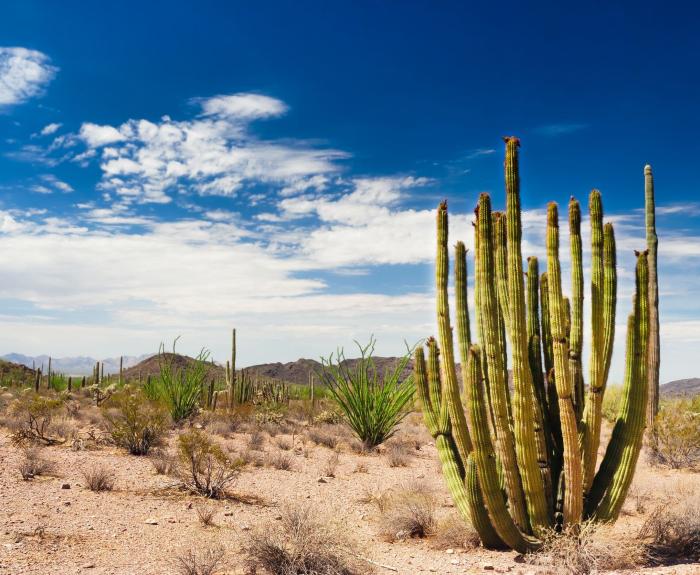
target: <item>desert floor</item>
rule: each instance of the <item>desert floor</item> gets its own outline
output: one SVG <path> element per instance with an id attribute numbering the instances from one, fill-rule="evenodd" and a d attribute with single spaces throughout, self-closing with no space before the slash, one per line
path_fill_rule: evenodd
<path id="1" fill-rule="evenodd" d="M 292 470 L 279 470 L 269 466 L 247 465 L 232 489 L 239 499 L 213 501 L 216 510 L 213 526 L 203 526 L 195 509 L 205 500 L 170 489 L 174 479 L 156 473 L 149 458 L 132 456 L 112 446 L 77 450 L 67 445 L 42 449 L 57 465 L 52 475 L 24 482 L 17 468 L 22 453 L 12 446 L 7 429 L 0 429 L 0 574 L 106 574 L 159 575 L 176 572 L 175 558 L 190 549 L 220 544 L 226 548 L 225 565 L 218 573 L 245 573 L 246 542 L 250 532 L 279 522 L 281 508 L 290 504 L 312 505 L 351 538 L 356 555 L 372 562 L 376 573 L 498 573 L 527 574 L 544 573 L 546 569 L 529 565 L 516 553 L 450 548 L 433 538 L 389 542 L 381 534 L 378 506 L 366 501 L 369 493 L 376 497 L 419 483 L 425 490 L 434 491 L 438 518 L 442 519 L 457 514 L 438 470 L 436 449 L 414 413 L 410 415 L 396 439 L 409 439 L 421 447 L 412 449 L 407 467 L 390 467 L 386 453 L 357 454 L 348 447 L 350 436 L 342 426 L 331 426 L 342 438 L 335 450 L 310 442 L 304 433 L 288 435 L 265 432 L 260 458 L 294 442 L 294 447 L 284 451 L 292 459 Z M 700 491 L 700 474 L 651 468 L 642 456 L 634 484 L 616 530 L 636 530 L 657 503 L 668 497 L 681 498 Z M 97 464 L 111 467 L 116 479 L 113 491 L 96 493 L 86 489 L 82 471 Z M 245 452 L 251 431 L 238 431 L 215 436 L 231 452 Z M 683 574 L 700 573 L 698 564 L 628 571 L 643 573 Z M 336 453 L 340 454 L 334 477 L 326 477 L 327 462 Z M 172 445 L 177 435 L 172 431 L 167 441 Z"/>

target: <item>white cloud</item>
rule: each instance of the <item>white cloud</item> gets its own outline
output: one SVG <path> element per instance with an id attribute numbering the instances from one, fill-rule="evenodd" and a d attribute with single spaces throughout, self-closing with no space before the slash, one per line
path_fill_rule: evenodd
<path id="1" fill-rule="evenodd" d="M 284 103 L 277 99 L 263 95 L 248 93 L 241 93 L 230 95 L 221 95 L 195 101 L 201 104 L 203 116 L 223 116 L 248 120 L 273 117 L 283 115 L 289 109 Z"/>
<path id="2" fill-rule="evenodd" d="M 50 64 L 50 58 L 41 52 L 20 47 L 0 47 L 0 106 L 6 106 L 19 104 L 33 97 L 40 95 L 45 87 L 54 77 L 58 69 Z"/>
<path id="3" fill-rule="evenodd" d="M 83 123 L 80 129 L 79 136 L 89 147 L 94 148 L 103 146 L 117 142 L 124 141 L 126 138 L 119 130 L 111 126 L 105 125 L 99 125 L 92 123 Z"/>
<path id="4" fill-rule="evenodd" d="M 54 134 L 57 131 L 62 127 L 62 123 L 51 123 L 47 125 L 39 132 L 41 136 L 45 136 Z"/>

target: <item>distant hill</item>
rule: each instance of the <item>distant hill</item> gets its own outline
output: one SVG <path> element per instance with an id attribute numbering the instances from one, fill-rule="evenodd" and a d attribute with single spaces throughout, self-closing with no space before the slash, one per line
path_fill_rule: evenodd
<path id="1" fill-rule="evenodd" d="M 90 375 L 96 363 L 97 359 L 91 357 L 77 356 L 78 357 L 51 358 L 52 371 L 69 375 Z M 0 358 L 17 364 L 21 364 L 30 368 L 34 367 L 39 368 L 43 366 L 43 371 L 45 374 L 48 368 L 49 356 L 47 355 L 29 356 L 17 353 L 11 353 L 5 355 Z M 119 370 L 119 363 L 120 357 L 110 358 L 98 360 L 104 363 L 104 373 L 116 374 Z M 138 363 L 153 354 L 148 354 L 139 356 L 124 356 L 123 360 L 125 369 Z"/>
<path id="2" fill-rule="evenodd" d="M 30 368 L 22 364 L 8 361 L 0 359 L 0 384 L 9 386 L 12 385 L 32 385 L 34 384 L 36 372 Z"/>
<path id="3" fill-rule="evenodd" d="M 293 362 L 282 363 L 280 362 L 255 365 L 243 368 L 247 373 L 256 373 L 261 376 L 285 381 L 289 383 L 304 385 L 308 384 L 310 374 L 316 374 L 321 368 L 321 363 L 311 359 L 301 358 Z M 125 380 L 146 379 L 148 375 L 155 376 L 159 373 L 158 356 L 152 356 L 125 370 L 124 374 Z M 400 358 L 390 357 L 374 357 L 378 370 L 382 372 L 393 367 Z M 174 359 L 176 367 L 181 368 L 195 360 L 190 357 L 178 354 L 174 354 L 166 354 Z M 210 372 L 214 377 L 222 379 L 226 376 L 224 367 L 218 364 L 211 364 Z M 358 359 L 348 359 L 348 365 L 353 366 Z M 412 368 L 412 364 L 408 365 L 405 375 L 409 374 Z"/>
<path id="4" fill-rule="evenodd" d="M 687 397 L 692 397 L 700 394 L 700 378 L 692 378 L 688 379 L 675 380 L 664 384 L 660 386 L 660 395 L 664 398 Z"/>

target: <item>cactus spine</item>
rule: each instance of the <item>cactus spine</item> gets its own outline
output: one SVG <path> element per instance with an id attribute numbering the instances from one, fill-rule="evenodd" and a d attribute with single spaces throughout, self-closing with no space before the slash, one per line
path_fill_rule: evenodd
<path id="1" fill-rule="evenodd" d="M 649 290 L 649 344 L 648 361 L 649 399 L 647 419 L 647 426 L 652 429 L 654 420 L 659 408 L 659 381 L 660 347 L 658 299 L 657 254 L 658 239 L 656 234 L 654 188 L 652 169 L 650 165 L 646 165 L 644 169 L 645 183 L 645 211 L 648 258 Z"/>
<path id="2" fill-rule="evenodd" d="M 590 199 L 592 237 L 591 322 L 592 329 L 590 387 L 586 396 L 581 358 L 583 335 L 583 278 L 580 205 L 573 198 L 569 205 L 570 248 L 572 259 L 572 299 L 563 296 L 559 246 L 558 205 L 550 203 L 547 212 L 547 271 L 540 276 L 537 258 L 528 258 L 526 290 L 523 274 L 517 138 L 506 138 L 506 213 L 492 212 L 489 195 L 481 194 L 475 214 L 475 296 L 479 345 L 472 343 L 467 304 L 466 246 L 458 242 L 455 253 L 455 280 L 457 333 L 469 420 L 465 417 L 457 381 L 447 289 L 449 276 L 447 203 L 440 203 L 437 214 L 437 255 L 436 262 L 437 312 L 440 348 L 434 338 L 427 339 L 428 362 L 421 347 L 415 351 L 415 379 L 426 425 L 435 439 L 447 484 L 459 512 L 473 523 L 486 546 L 506 545 L 523 553 L 540 547 L 543 531 L 563 524 L 575 527 L 584 519 L 615 520 L 630 486 L 640 451 L 646 419 L 653 300 L 647 251 L 637 255 L 635 305 L 628 324 L 625 387 L 617 421 L 598 473 L 595 469 L 601 426 L 601 406 L 612 355 L 617 289 L 615 242 L 612 224 L 603 222 L 601 194 L 594 189 Z M 508 387 L 509 358 L 515 389 L 511 399 Z"/>

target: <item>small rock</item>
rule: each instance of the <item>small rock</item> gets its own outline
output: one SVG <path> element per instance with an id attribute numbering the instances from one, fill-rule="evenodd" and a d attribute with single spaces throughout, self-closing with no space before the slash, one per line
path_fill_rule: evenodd
<path id="1" fill-rule="evenodd" d="M 248 531 L 250 530 L 250 526 L 246 524 L 241 524 L 240 527 L 241 530 L 244 531 Z"/>
<path id="2" fill-rule="evenodd" d="M 490 571 L 494 570 L 494 565 L 491 563 L 482 563 L 481 568 L 486 571 Z"/>
<path id="3" fill-rule="evenodd" d="M 93 563 L 87 563 L 83 565 L 80 567 L 83 569 L 90 569 L 95 568 L 95 564 Z"/>
<path id="4" fill-rule="evenodd" d="M 455 559 L 454 559 L 450 561 L 452 565 L 457 565 L 459 564 L 459 560 Z"/>
<path id="5" fill-rule="evenodd" d="M 70 489 L 71 487 L 72 486 L 68 483 L 63 483 L 61 487 L 63 489 Z"/>
<path id="6" fill-rule="evenodd" d="M 447 555 L 448 554 L 452 554 L 454 553 L 454 549 L 450 549 L 452 548 L 446 550 Z"/>
<path id="7" fill-rule="evenodd" d="M 328 483 L 328 481 L 323 477 L 319 477 L 317 481 L 319 483 Z"/>
<path id="8" fill-rule="evenodd" d="M 145 524 L 150 525 L 158 525 L 158 520 L 153 518 L 150 518 L 145 521 Z"/>

